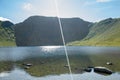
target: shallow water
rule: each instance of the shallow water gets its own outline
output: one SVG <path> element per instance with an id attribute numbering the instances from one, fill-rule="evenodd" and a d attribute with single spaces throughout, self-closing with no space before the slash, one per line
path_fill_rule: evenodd
<path id="1" fill-rule="evenodd" d="M 18 68 L 15 68 L 14 70 L 8 73 L 6 72 L 7 73 L 4 72 L 0 74 L 0 80 L 71 80 L 70 77 L 70 75 L 68 74 L 52 75 L 49 75 L 41 77 L 37 77 L 31 76 L 23 70 Z M 112 74 L 113 75 L 107 76 L 102 75 L 92 72 L 90 73 L 77 74 L 73 74 L 73 79 L 76 80 L 120 80 L 120 74 L 116 73 Z"/>
<path id="2" fill-rule="evenodd" d="M 70 80 L 69 69 L 64 67 L 67 63 L 65 54 L 63 46 L 39 46 L 37 47 L 18 47 L 4 48 L 0 48 L 0 80 Z M 120 69 L 120 47 L 95 47 L 83 46 L 85 47 L 77 46 L 71 46 L 67 47 L 68 54 L 70 61 L 71 66 L 74 80 L 119 80 L 120 78 L 120 73 L 119 75 Z M 110 69 L 115 72 L 111 75 L 104 75 L 92 72 L 89 72 L 91 73 L 81 71 L 81 69 L 88 67 L 89 66 L 99 66 L 106 67 Z M 24 63 L 30 63 L 34 65 L 27 70 L 23 68 L 26 66 L 22 65 L 23 64 Z M 106 61 L 107 63 L 109 61 L 113 63 L 113 65 L 106 65 Z M 17 69 L 16 67 L 17 65 Z"/>

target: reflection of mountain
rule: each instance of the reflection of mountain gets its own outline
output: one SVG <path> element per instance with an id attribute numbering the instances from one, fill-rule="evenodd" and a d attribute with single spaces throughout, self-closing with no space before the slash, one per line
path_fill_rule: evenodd
<path id="1" fill-rule="evenodd" d="M 8 46 L 15 45 L 15 43 L 14 38 L 15 40 L 14 35 L 14 27 L 13 26 L 14 24 L 9 21 L 0 21 L 0 45 L 3 46 Z"/>
<path id="2" fill-rule="evenodd" d="M 47 17 L 37 16 L 33 16 L 31 17 L 30 17 L 23 22 L 18 24 L 16 24 L 15 29 L 16 42 L 18 46 L 33 46 L 50 45 L 62 45 L 62 40 L 61 36 L 60 29 L 58 21 L 59 20 L 55 17 Z M 89 31 L 89 27 L 88 25 L 92 24 L 89 22 L 83 21 L 82 19 L 76 18 L 61 18 L 62 25 L 66 43 L 69 42 L 83 39 L 88 33 Z"/>
<path id="3" fill-rule="evenodd" d="M 94 45 L 103 46 L 120 46 L 120 19 L 119 18 L 117 19 L 108 18 L 108 19 L 103 20 L 97 23 L 94 23 L 92 27 L 90 28 L 90 32 L 88 34 L 84 39 L 80 41 L 76 41 L 68 44 L 71 45 L 91 45 L 96 46 Z"/>

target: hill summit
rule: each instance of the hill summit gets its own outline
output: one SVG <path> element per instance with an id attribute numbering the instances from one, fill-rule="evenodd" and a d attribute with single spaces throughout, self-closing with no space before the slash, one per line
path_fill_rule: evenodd
<path id="1" fill-rule="evenodd" d="M 36 16 L 32 16 L 30 17 L 21 23 L 15 25 L 15 30 L 16 44 L 19 46 L 37 46 L 54 45 L 63 45 L 60 29 L 59 23 L 58 22 L 58 18 L 56 17 L 52 17 Z M 89 32 L 89 25 L 92 24 L 92 23 L 85 21 L 79 18 L 60 18 L 62 24 L 63 32 L 65 39 L 65 41 L 66 43 L 74 41 L 83 39 Z"/>
<path id="2" fill-rule="evenodd" d="M 103 20 L 99 22 L 94 23 L 90 29 L 90 30 L 87 36 L 81 40 L 80 41 L 76 41 L 68 44 L 69 45 L 82 45 L 97 46 L 120 46 L 120 18 L 114 18 L 116 19 L 110 18 Z"/>
<path id="3" fill-rule="evenodd" d="M 15 43 L 14 30 L 14 24 L 12 22 L 8 21 L 0 21 L 0 46 L 13 46 L 14 45 L 15 47 Z"/>

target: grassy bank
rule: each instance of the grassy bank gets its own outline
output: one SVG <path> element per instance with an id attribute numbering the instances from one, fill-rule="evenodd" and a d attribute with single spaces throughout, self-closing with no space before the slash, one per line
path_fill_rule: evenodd
<path id="1" fill-rule="evenodd" d="M 0 41 L 0 47 L 5 47 L 12 46 L 16 46 L 16 45 L 15 41 Z"/>
<path id="2" fill-rule="evenodd" d="M 99 42 L 98 40 L 84 40 L 86 41 L 82 40 L 84 41 L 77 41 L 66 44 L 69 46 L 120 46 L 120 42 L 118 41 L 103 41 Z"/>

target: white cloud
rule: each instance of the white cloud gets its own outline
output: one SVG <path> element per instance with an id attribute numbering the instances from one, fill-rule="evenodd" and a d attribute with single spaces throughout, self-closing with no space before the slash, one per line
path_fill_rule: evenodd
<path id="1" fill-rule="evenodd" d="M 11 20 L 6 18 L 0 17 L 0 21 L 11 21 Z"/>
<path id="2" fill-rule="evenodd" d="M 88 6 L 96 4 L 97 3 L 92 1 L 90 2 L 91 1 L 87 1 L 83 3 L 83 6 Z"/>
<path id="3" fill-rule="evenodd" d="M 113 0 L 97 0 L 95 1 L 88 1 L 84 2 L 83 6 L 84 4 L 84 6 L 88 6 L 96 4 L 101 3 L 111 2 Z"/>
<path id="4" fill-rule="evenodd" d="M 105 2 L 110 2 L 112 0 L 96 0 L 96 2 L 102 2 L 100 3 Z"/>
<path id="5" fill-rule="evenodd" d="M 50 0 L 35 0 L 35 2 L 31 2 L 30 0 L 30 2 L 26 2 L 21 5 L 21 7 L 24 13 L 23 15 L 31 16 L 32 15 L 37 15 L 50 16 L 56 16 L 56 13 L 54 1 Z M 42 2 L 41 3 L 41 1 L 42 1 Z M 20 13 L 20 15 L 21 15 L 21 14 Z"/>
<path id="6" fill-rule="evenodd" d="M 27 11 L 31 11 L 33 7 L 34 6 L 30 3 L 24 3 L 23 5 L 23 9 Z"/>

